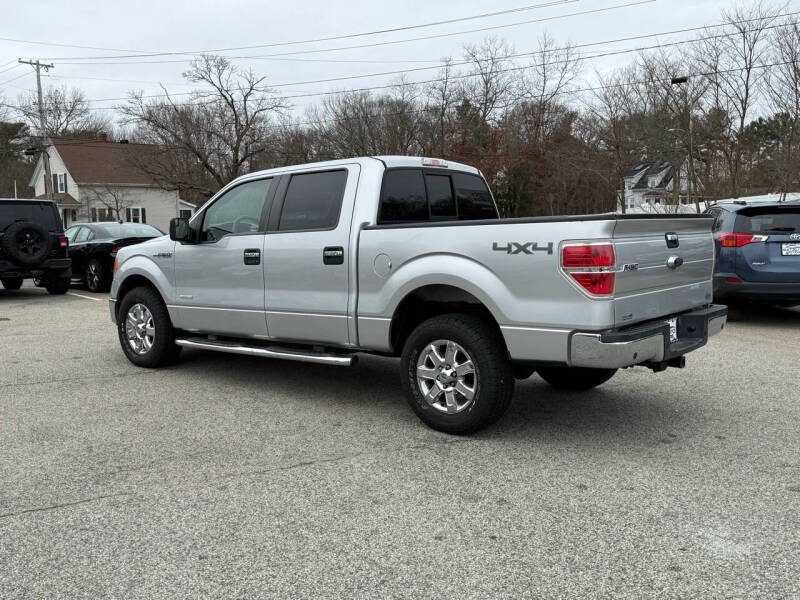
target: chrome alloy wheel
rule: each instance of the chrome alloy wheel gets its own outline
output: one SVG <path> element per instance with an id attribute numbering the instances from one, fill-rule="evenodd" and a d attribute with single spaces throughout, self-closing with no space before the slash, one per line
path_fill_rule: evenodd
<path id="1" fill-rule="evenodd" d="M 131 348 L 136 354 L 143 355 L 150 351 L 154 343 L 155 331 L 153 316 L 147 307 L 144 304 L 138 303 L 131 306 L 126 317 L 125 326 L 125 331 L 127 340 Z"/>
<path id="2" fill-rule="evenodd" d="M 421 351 L 417 363 L 417 383 L 426 402 L 436 410 L 450 414 L 458 413 L 468 408 L 474 400 L 478 382 L 478 376 L 470 356 L 462 346 L 450 340 L 436 340 L 428 345 Z"/>

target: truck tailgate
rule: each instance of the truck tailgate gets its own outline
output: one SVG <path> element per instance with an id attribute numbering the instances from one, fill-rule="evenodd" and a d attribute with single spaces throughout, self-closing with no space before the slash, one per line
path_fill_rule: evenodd
<path id="1" fill-rule="evenodd" d="M 711 228 L 714 218 L 693 216 L 666 216 L 662 218 L 644 217 L 621 218 L 617 221 L 613 233 L 617 268 L 614 297 L 614 311 L 615 325 L 620 326 L 696 308 L 710 303 L 712 299 L 712 276 L 714 264 L 714 250 Z"/>

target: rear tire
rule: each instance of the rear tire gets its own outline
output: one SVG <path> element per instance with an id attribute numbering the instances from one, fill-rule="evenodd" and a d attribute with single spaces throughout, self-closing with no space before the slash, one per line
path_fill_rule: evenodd
<path id="1" fill-rule="evenodd" d="M 561 389 L 577 391 L 590 389 L 600 385 L 611 379 L 617 371 L 617 369 L 601 369 L 574 367 L 539 367 L 535 370 L 544 380 L 554 387 Z"/>
<path id="2" fill-rule="evenodd" d="M 23 278 L 19 277 L 15 277 L 11 278 L 3 278 L 1 281 L 4 288 L 8 290 L 18 290 L 22 286 L 23 282 Z"/>
<path id="3" fill-rule="evenodd" d="M 120 344 L 127 358 L 135 365 L 147 368 L 155 368 L 172 364 L 177 360 L 182 348 L 174 344 L 174 331 L 168 311 L 161 297 L 153 288 L 142 286 L 130 290 L 121 300 L 117 315 L 117 327 Z"/>
<path id="4" fill-rule="evenodd" d="M 90 259 L 87 264 L 84 278 L 88 290 L 95 293 L 103 292 L 107 290 L 107 278 L 102 263 L 96 259 Z"/>
<path id="5" fill-rule="evenodd" d="M 423 422 L 433 429 L 452 434 L 470 434 L 493 424 L 505 413 L 512 399 L 514 387 L 514 374 L 502 337 L 498 331 L 483 319 L 469 314 L 449 314 L 434 317 L 420 324 L 407 339 L 402 354 L 402 382 L 410 406 Z"/>
<path id="6" fill-rule="evenodd" d="M 66 294 L 70 287 L 70 277 L 53 277 L 46 282 L 45 286 L 48 292 L 53 295 L 61 295 Z"/>

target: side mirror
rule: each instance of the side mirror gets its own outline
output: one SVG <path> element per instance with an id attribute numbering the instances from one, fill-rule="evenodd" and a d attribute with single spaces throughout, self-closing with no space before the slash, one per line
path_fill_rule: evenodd
<path id="1" fill-rule="evenodd" d="M 170 222 L 169 234 L 171 240 L 175 241 L 184 242 L 191 241 L 191 231 L 188 219 L 184 218 L 173 218 Z"/>

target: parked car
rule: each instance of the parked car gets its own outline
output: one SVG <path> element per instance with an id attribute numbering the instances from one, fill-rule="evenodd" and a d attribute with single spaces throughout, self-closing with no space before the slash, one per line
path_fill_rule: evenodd
<path id="1" fill-rule="evenodd" d="M 713 228 L 715 240 L 716 260 L 714 279 L 714 298 L 718 301 L 727 301 L 743 299 L 789 305 L 800 304 L 800 203 L 747 203 L 743 201 L 717 203 L 706 212 L 715 217 Z"/>
<path id="2" fill-rule="evenodd" d="M 25 279 L 37 279 L 52 294 L 64 294 L 69 288 L 69 280 L 71 273 L 71 261 L 68 255 L 68 241 L 64 233 L 61 218 L 55 204 L 49 201 L 35 200 L 0 199 L 0 281 L 5 289 L 14 290 L 19 289 Z"/>
<path id="3" fill-rule="evenodd" d="M 90 291 L 97 292 L 106 291 L 110 285 L 113 274 L 113 266 L 117 253 L 120 248 L 158 237 L 163 236 L 163 232 L 152 226 L 145 224 L 125 222 L 77 223 L 67 229 L 66 235 L 70 242 L 69 251 L 73 266 L 73 284 L 85 284 Z"/>
<path id="4" fill-rule="evenodd" d="M 618 369 L 641 364 L 655 371 L 684 366 L 684 355 L 700 347 L 725 326 L 727 307 L 712 305 L 713 246 L 708 215 L 604 215 L 501 219 L 481 172 L 467 165 L 412 157 L 368 157 L 273 169 L 241 177 L 223 188 L 191 220 L 173 219 L 169 235 L 119 250 L 109 307 L 124 353 L 136 366 L 157 367 L 174 361 L 183 347 L 335 365 L 352 365 L 359 351 L 401 357 L 402 382 L 412 409 L 431 427 L 451 433 L 468 433 L 492 423 L 504 413 L 512 397 L 515 378 L 529 377 L 535 370 L 553 386 L 584 390 L 608 381 Z"/>

